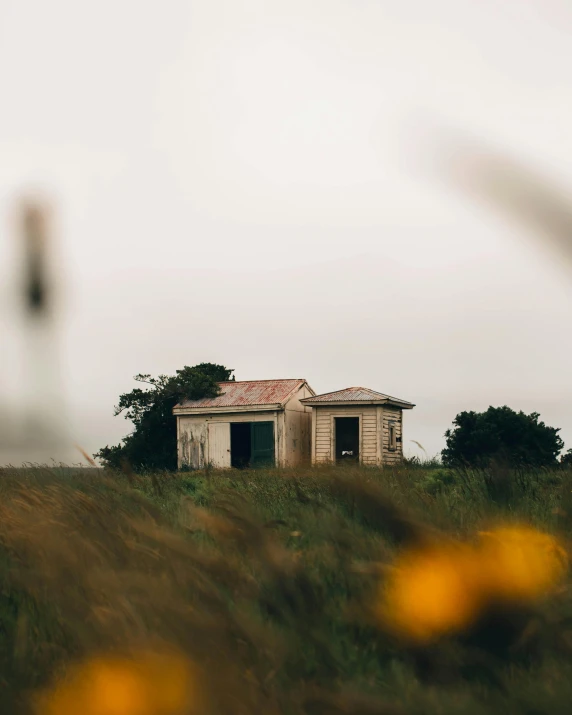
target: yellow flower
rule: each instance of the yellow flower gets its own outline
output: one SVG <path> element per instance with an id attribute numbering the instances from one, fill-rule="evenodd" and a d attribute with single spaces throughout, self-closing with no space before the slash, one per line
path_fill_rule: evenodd
<path id="1" fill-rule="evenodd" d="M 40 700 L 38 711 L 40 715 L 179 715 L 188 709 L 196 692 L 192 670 L 188 661 L 182 656 L 170 653 L 166 654 L 143 653 L 131 658 L 94 658 L 75 670 L 64 680 Z"/>
<path id="2" fill-rule="evenodd" d="M 565 575 L 568 564 L 567 553 L 554 537 L 527 527 L 503 527 L 482 533 L 476 546 L 447 542 L 422 549 L 402 552 L 384 583 L 377 613 L 386 625 L 404 637 L 419 643 L 429 642 L 450 633 L 462 631 L 473 624 L 487 606 L 502 601 L 513 603 L 531 603 L 548 593 Z"/>
<path id="3" fill-rule="evenodd" d="M 398 559 L 384 586 L 379 614 L 388 626 L 404 637 L 420 642 L 426 642 L 451 632 L 463 629 L 475 620 L 481 607 L 481 591 L 479 587 L 479 572 L 475 552 L 471 547 L 457 544 L 447 544 L 416 551 L 405 552 Z"/>
<path id="4" fill-rule="evenodd" d="M 494 597 L 505 600 L 525 602 L 534 601 L 553 589 L 566 573 L 568 561 L 566 552 L 554 537 L 526 526 L 500 527 L 480 534 L 480 552 L 483 563 L 483 576 L 488 582 L 486 586 Z"/>

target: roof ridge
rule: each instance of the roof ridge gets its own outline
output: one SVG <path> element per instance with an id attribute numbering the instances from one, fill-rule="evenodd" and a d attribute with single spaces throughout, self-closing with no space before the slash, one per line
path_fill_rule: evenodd
<path id="1" fill-rule="evenodd" d="M 314 397 L 320 397 L 326 395 L 331 395 L 343 392 L 347 392 L 350 390 L 362 390 L 367 392 L 371 392 L 388 397 L 387 393 L 382 393 L 372 388 L 368 388 L 361 386 L 354 386 L 350 387 L 318 394 Z"/>
<path id="2" fill-rule="evenodd" d="M 250 382 L 302 382 L 306 382 L 306 378 L 275 378 L 273 379 L 265 379 L 259 380 L 255 379 L 251 380 L 231 380 L 219 381 L 219 384 L 232 384 Z"/>
<path id="3" fill-rule="evenodd" d="M 351 387 L 349 388 L 345 388 L 333 391 L 322 393 L 320 393 L 314 396 L 316 398 L 321 397 L 325 395 L 341 393 L 341 392 L 345 392 L 350 389 L 360 389 L 358 388 Z"/>

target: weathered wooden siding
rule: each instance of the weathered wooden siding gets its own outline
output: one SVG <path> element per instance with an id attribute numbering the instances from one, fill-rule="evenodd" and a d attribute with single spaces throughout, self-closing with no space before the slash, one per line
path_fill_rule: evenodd
<path id="1" fill-rule="evenodd" d="M 313 395 L 305 384 L 288 402 L 285 407 L 284 418 L 285 422 L 284 433 L 284 441 L 283 464 L 287 466 L 296 466 L 310 461 L 311 453 L 311 408 L 301 404 L 300 400 Z"/>
<path id="2" fill-rule="evenodd" d="M 377 407 L 362 407 L 362 434 L 361 463 L 369 465 L 376 465 L 378 462 L 378 440 L 377 417 Z"/>
<path id="3" fill-rule="evenodd" d="M 326 463 L 334 460 L 335 455 L 332 450 L 333 447 L 332 440 L 331 410 L 327 408 L 315 407 L 313 440 L 314 446 L 314 459 L 316 463 Z"/>
<path id="4" fill-rule="evenodd" d="M 335 458 L 335 417 L 360 417 L 360 461 L 365 464 L 378 464 L 379 451 L 378 428 L 378 412 L 376 406 L 361 406 L 353 408 L 351 406 L 337 407 L 319 406 L 314 408 L 313 423 L 313 462 L 318 463 L 334 462 Z"/>
<path id="5" fill-rule="evenodd" d="M 403 411 L 399 408 L 384 406 L 382 409 L 382 460 L 383 464 L 394 464 L 402 460 L 403 454 L 403 444 L 402 440 L 403 426 Z M 389 428 L 391 422 L 395 423 L 397 441 L 395 450 L 390 450 L 389 438 Z"/>
<path id="6" fill-rule="evenodd" d="M 191 417 L 178 417 L 178 424 L 179 443 L 178 456 L 178 462 L 179 468 L 186 466 L 196 469 L 204 468 L 207 460 L 207 424 L 205 420 Z"/>

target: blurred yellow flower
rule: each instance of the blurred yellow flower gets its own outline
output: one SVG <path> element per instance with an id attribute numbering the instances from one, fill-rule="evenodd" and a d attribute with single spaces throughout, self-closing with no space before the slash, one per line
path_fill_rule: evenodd
<path id="1" fill-rule="evenodd" d="M 481 593 L 478 587 L 479 572 L 474 550 L 466 545 L 448 544 L 414 552 L 408 551 L 399 557 L 384 586 L 380 615 L 389 626 L 407 638 L 423 642 L 466 627 L 477 617 L 481 603 Z"/>
<path id="2" fill-rule="evenodd" d="M 525 526 L 500 527 L 500 528 L 480 533 L 480 552 L 488 581 L 487 585 L 493 597 L 514 601 L 530 601 L 538 599 L 554 588 L 565 575 L 568 565 L 567 553 L 554 537 Z"/>
<path id="3" fill-rule="evenodd" d="M 378 606 L 378 614 L 386 625 L 404 637 L 419 643 L 431 641 L 449 633 L 462 631 L 473 624 L 487 606 L 501 601 L 514 603 L 535 601 L 553 589 L 566 573 L 568 562 L 567 553 L 554 537 L 527 527 L 503 527 L 478 534 L 481 540 L 475 545 L 445 542 L 418 550 L 408 550 L 400 554 L 382 586 L 382 596 Z"/>
<path id="4" fill-rule="evenodd" d="M 192 669 L 187 659 L 178 654 L 141 653 L 131 658 L 124 657 L 94 658 L 77 668 L 62 682 L 39 700 L 38 715 L 182 715 L 190 712 L 196 692 Z"/>

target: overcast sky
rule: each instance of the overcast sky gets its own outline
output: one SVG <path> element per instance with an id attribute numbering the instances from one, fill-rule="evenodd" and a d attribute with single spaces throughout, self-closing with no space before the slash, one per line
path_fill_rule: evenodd
<path id="1" fill-rule="evenodd" d="M 430 173 L 416 149 L 424 118 L 453 126 L 525 160 L 566 188 L 572 187 L 572 5 L 566 0 L 197 0 L 134 1 L 0 0 L 0 180 L 2 335 L 0 374 L 4 412 L 22 405 L 27 376 L 21 326 L 14 309 L 16 248 L 8 227 L 12 202 L 27 187 L 42 187 L 53 199 L 57 219 L 56 252 L 62 310 L 58 327 L 61 381 L 50 384 L 65 400 L 68 443 L 34 458 L 81 459 L 72 446 L 77 442 L 89 452 L 118 441 L 130 424 L 112 414 L 119 394 L 132 388 L 135 373 L 171 373 L 183 366 L 211 360 L 235 368 L 237 379 L 305 377 L 317 393 L 360 384 L 416 403 L 405 417 L 405 451 L 420 455 L 415 439 L 432 455 L 444 447 L 443 434 L 458 411 L 501 405 L 537 412 L 572 446 L 572 271 L 533 237 Z"/>

